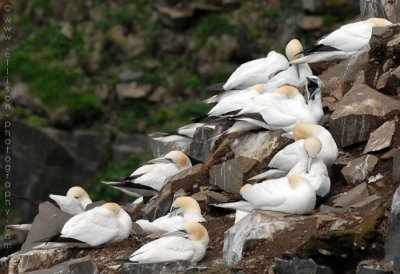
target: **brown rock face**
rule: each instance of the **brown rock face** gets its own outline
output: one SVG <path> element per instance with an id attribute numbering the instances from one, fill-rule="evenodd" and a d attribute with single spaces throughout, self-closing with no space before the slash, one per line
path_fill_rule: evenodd
<path id="1" fill-rule="evenodd" d="M 372 89 L 366 85 L 361 84 L 359 85 L 355 85 L 343 98 L 337 105 L 335 110 L 332 114 L 330 120 L 331 131 L 333 136 L 339 147 L 345 147 L 363 141 L 368 140 L 370 133 L 380 126 L 384 121 L 384 116 L 394 110 L 400 110 L 400 102 L 382 94 Z"/>

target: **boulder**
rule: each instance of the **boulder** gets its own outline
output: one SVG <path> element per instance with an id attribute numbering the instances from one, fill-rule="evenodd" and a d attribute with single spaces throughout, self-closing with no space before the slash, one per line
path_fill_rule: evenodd
<path id="1" fill-rule="evenodd" d="M 191 263 L 187 261 L 173 261 L 175 262 L 153 263 L 146 264 L 128 263 L 124 263 L 122 267 L 122 274 L 132 274 L 153 273 L 158 273 L 162 274 L 173 273 L 184 273 L 191 265 Z"/>
<path id="2" fill-rule="evenodd" d="M 370 137 L 366 146 L 363 153 L 365 154 L 369 152 L 378 151 L 391 146 L 392 138 L 395 132 L 396 122 L 392 120 L 393 121 L 388 121 L 381 125 L 380 127 L 370 134 Z"/>
<path id="3" fill-rule="evenodd" d="M 400 110 L 400 102 L 395 100 L 376 91 L 365 85 L 354 85 L 351 89 L 336 106 L 335 110 L 330 117 L 330 126 L 332 134 L 339 147 L 344 147 L 367 140 L 369 137 L 370 133 L 380 126 L 384 121 L 385 115 L 395 110 Z"/>
<path id="4" fill-rule="evenodd" d="M 366 183 L 363 183 L 355 187 L 346 193 L 333 200 L 333 203 L 335 207 L 349 207 L 357 203 L 362 201 L 369 196 L 368 188 Z"/>
<path id="5" fill-rule="evenodd" d="M 58 273 L 56 274 L 87 273 L 95 274 L 99 273 L 99 271 L 94 261 L 91 257 L 87 256 L 85 257 L 71 260 L 57 265 L 49 269 L 39 270 L 37 271 L 27 272 L 27 274 L 51 274 Z"/>
<path id="6" fill-rule="evenodd" d="M 152 198 L 143 208 L 142 210 L 143 218 L 152 221 L 158 218 L 167 214 L 170 210 L 173 200 L 173 194 L 171 190 L 171 184 L 166 184 L 157 195 Z"/>
<path id="7" fill-rule="evenodd" d="M 201 162 L 205 162 L 208 158 L 211 153 L 215 140 L 216 136 L 222 133 L 223 128 L 219 127 L 214 129 L 207 127 L 200 127 L 196 129 L 189 147 L 187 153 L 191 157 Z"/>
<path id="8" fill-rule="evenodd" d="M 378 162 L 378 158 L 375 156 L 370 154 L 366 154 L 366 155 L 360 157 L 356 159 L 351 161 L 343 168 L 341 172 L 345 179 L 347 183 L 352 184 L 358 183 L 363 181 L 374 168 Z"/>
<path id="9" fill-rule="evenodd" d="M 294 258 L 290 260 L 286 260 L 278 258 L 275 258 L 275 273 L 280 274 L 290 274 L 299 273 L 316 274 L 334 274 L 331 268 L 324 266 L 320 266 L 316 264 L 314 260 L 310 259 L 306 259 Z"/>

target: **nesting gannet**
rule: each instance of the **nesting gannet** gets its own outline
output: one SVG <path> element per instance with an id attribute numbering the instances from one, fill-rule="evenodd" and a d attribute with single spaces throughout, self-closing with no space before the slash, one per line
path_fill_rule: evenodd
<path id="1" fill-rule="evenodd" d="M 259 128 L 263 128 L 271 130 L 282 129 L 289 133 L 297 123 L 302 122 L 321 123 L 323 118 L 323 112 L 321 98 L 320 79 L 316 76 L 310 76 L 306 78 L 307 82 L 306 88 L 309 95 L 309 100 L 307 104 L 303 102 L 295 100 L 288 100 L 278 101 L 271 105 L 256 113 L 250 113 L 233 117 L 236 122 L 233 126 L 226 131 L 226 133 L 241 132 Z"/>
<path id="2" fill-rule="evenodd" d="M 314 75 L 313 74 L 308 64 L 292 64 L 286 69 L 278 73 L 266 82 L 264 88 L 264 92 L 270 92 L 284 85 L 290 85 L 295 87 L 300 88 L 304 87 L 306 83 L 306 77 Z M 289 61 L 293 63 L 297 59 L 302 55 L 298 53 L 304 51 L 300 41 L 296 39 L 292 39 L 286 46 L 286 54 Z"/>
<path id="3" fill-rule="evenodd" d="M 165 231 L 170 232 L 176 230 L 184 224 L 191 222 L 206 222 L 202 215 L 200 207 L 196 200 L 190 197 L 179 197 L 172 203 L 171 210 L 168 214 L 157 219 L 152 222 L 145 220 L 139 220 L 135 222 L 140 225 L 140 226 L 145 233 L 152 233 L 160 231 Z"/>
<path id="4" fill-rule="evenodd" d="M 204 127 L 211 128 L 215 128 L 215 125 L 210 125 L 203 123 L 192 123 L 181 127 L 176 130 L 172 130 L 159 132 L 157 132 L 163 136 L 153 138 L 153 140 L 155 140 L 163 142 L 176 142 L 188 140 L 192 139 L 194 135 L 197 128 Z"/>
<path id="5" fill-rule="evenodd" d="M 183 170 L 192 166 L 189 158 L 183 153 L 179 151 L 171 151 L 162 157 L 151 160 L 145 165 L 137 169 L 128 177 L 121 179 L 118 181 L 103 181 L 102 183 L 106 184 L 120 190 L 126 194 L 134 197 L 138 197 L 142 196 L 147 197 L 154 196 L 165 184 L 167 178 Z"/>
<path id="6" fill-rule="evenodd" d="M 309 213 L 314 209 L 316 201 L 316 196 L 314 190 L 307 180 L 299 176 L 289 175 L 288 176 L 276 179 L 269 180 L 253 185 L 247 184 L 241 188 L 241 195 L 245 201 L 215 205 L 220 207 L 248 212 L 255 210 L 253 209 L 270 210 L 293 214 L 305 214 Z"/>
<path id="7" fill-rule="evenodd" d="M 50 194 L 49 197 L 57 203 L 61 210 L 67 213 L 72 215 L 76 215 L 83 212 L 88 204 L 92 203 L 92 201 L 89 196 L 87 192 L 82 188 L 78 186 L 74 186 L 69 189 L 66 195 L 66 196 Z"/>
<path id="8" fill-rule="evenodd" d="M 231 75 L 227 81 L 223 86 L 224 90 L 241 89 L 245 89 L 249 87 L 259 83 L 263 83 L 278 72 L 284 70 L 289 67 L 289 63 L 283 55 L 278 53 L 274 51 L 270 51 L 267 56 L 267 57 L 254 60 L 245 63 L 239 66 Z"/>
<path id="9" fill-rule="evenodd" d="M 372 33 L 373 27 L 381 27 L 393 24 L 389 21 L 381 18 L 371 18 L 363 21 L 344 25 L 338 29 L 319 40 L 313 48 L 307 49 L 299 53 L 306 55 L 290 62 L 294 64 L 310 63 L 333 60 L 334 59 L 342 59 L 350 57 L 369 43 Z"/>
<path id="10" fill-rule="evenodd" d="M 138 263 L 154 263 L 183 260 L 196 263 L 203 259 L 209 240 L 208 232 L 200 223 L 187 223 L 182 226 L 181 229 L 171 232 L 165 234 L 160 238 L 146 244 L 134 252 L 129 258 L 130 261 Z"/>
<path id="11" fill-rule="evenodd" d="M 118 204 L 112 203 L 107 203 L 74 216 L 66 222 L 62 229 L 60 234 L 52 238 L 43 240 L 45 243 L 35 247 L 35 249 L 63 247 L 68 246 L 91 247 L 114 243 L 126 239 L 130 234 L 132 227 L 132 222 L 130 217 Z"/>

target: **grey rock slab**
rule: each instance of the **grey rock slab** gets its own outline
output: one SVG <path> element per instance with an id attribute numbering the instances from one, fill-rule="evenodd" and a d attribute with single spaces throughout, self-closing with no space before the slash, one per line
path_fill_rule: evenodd
<path id="1" fill-rule="evenodd" d="M 133 154 L 141 154 L 141 155 L 145 154 L 150 153 L 150 148 L 149 141 L 146 135 L 142 134 L 134 134 L 118 133 L 116 137 L 111 146 L 112 152 L 112 160 L 113 162 L 124 160 L 128 158 Z"/>
<path id="2" fill-rule="evenodd" d="M 330 118 L 330 125 L 332 134 L 336 141 L 339 147 L 344 147 L 367 140 L 369 137 L 370 133 L 380 126 L 384 122 L 383 117 L 390 112 L 394 110 L 400 110 L 400 101 L 395 100 L 378 92 L 363 84 L 352 86 L 349 92 L 345 94 L 341 101 L 337 104 L 335 109 Z"/>
<path id="3" fill-rule="evenodd" d="M 294 258 L 290 260 L 286 260 L 278 258 L 275 258 L 275 273 L 278 274 L 330 274 L 334 274 L 331 268 L 324 266 L 319 266 L 311 259 L 306 259 Z"/>
<path id="4" fill-rule="evenodd" d="M 36 271 L 28 272 L 25 273 L 34 274 L 55 274 L 53 273 L 62 274 L 95 274 L 99 273 L 99 271 L 94 261 L 91 257 L 87 256 L 85 257 L 71 260 L 57 265 L 49 269 L 40 270 Z"/>
<path id="5" fill-rule="evenodd" d="M 369 194 L 366 183 L 362 183 L 352 189 L 346 193 L 334 199 L 333 202 L 335 207 L 348 207 L 352 206 L 352 205 L 362 201 L 369 196 Z"/>
<path id="6" fill-rule="evenodd" d="M 347 183 L 352 184 L 358 183 L 363 181 L 374 168 L 378 162 L 378 158 L 376 156 L 369 154 L 365 155 L 351 161 L 343 168 L 341 172 L 345 179 Z"/>
<path id="7" fill-rule="evenodd" d="M 244 175 L 246 173 L 254 166 L 257 161 L 252 159 L 240 156 L 233 159 L 231 159 L 221 164 L 216 165 L 211 167 L 209 174 L 210 174 L 210 181 L 209 181 L 211 185 L 216 185 L 224 191 L 232 193 L 239 194 L 240 189 L 243 185 Z"/>
<path id="8" fill-rule="evenodd" d="M 375 202 L 382 199 L 381 197 L 375 194 L 369 196 L 361 201 L 356 203 L 350 206 L 355 208 L 359 207 L 363 207 L 367 205 Z"/>
<path id="9" fill-rule="evenodd" d="M 213 145 L 215 141 L 215 136 L 216 136 L 222 133 L 222 128 L 218 128 L 214 129 L 207 127 L 200 127 L 196 129 L 191 142 L 188 151 L 187 149 L 187 154 L 193 158 L 201 162 L 205 162 L 208 158 L 211 153 Z"/>
<path id="10" fill-rule="evenodd" d="M 392 202 L 386 233 L 385 240 L 385 246 L 384 244 L 385 252 L 385 258 L 382 260 L 387 263 L 389 262 L 393 262 L 395 256 L 398 256 L 400 253 L 400 236 L 399 238 L 400 230 L 400 186 L 396 191 L 393 197 Z"/>
<path id="11" fill-rule="evenodd" d="M 397 151 L 393 158 L 393 182 L 396 183 L 400 183 L 400 151 Z"/>
<path id="12" fill-rule="evenodd" d="M 167 214 L 170 210 L 173 200 L 173 194 L 171 190 L 171 183 L 167 183 L 161 190 L 158 194 L 151 199 L 149 201 L 143 208 L 142 211 L 144 218 L 150 221 L 152 221 L 158 218 Z"/>
<path id="13" fill-rule="evenodd" d="M 166 142 L 154 139 L 158 137 L 164 136 L 165 135 L 155 132 L 157 133 L 152 133 L 148 135 L 150 147 L 152 152 L 155 157 L 159 157 L 166 154 L 171 151 L 174 150 L 178 150 L 183 152 L 187 152 L 192 141 L 192 139 L 188 138 L 183 139 L 179 141 L 171 142 Z"/>
<path id="14" fill-rule="evenodd" d="M 370 137 L 366 146 L 363 153 L 365 154 L 366 153 L 374 151 L 378 151 L 388 147 L 390 147 L 392 140 L 396 127 L 396 122 L 392 120 L 393 121 L 388 121 L 383 124 L 378 128 L 370 134 Z"/>
<path id="15" fill-rule="evenodd" d="M 191 263 L 187 261 L 172 261 L 170 262 L 145 264 L 129 263 L 124 263 L 122 267 L 122 274 L 133 274 L 154 273 L 166 274 L 173 273 L 179 273 L 183 272 L 188 269 L 191 265 Z"/>
<path id="16" fill-rule="evenodd" d="M 365 0 L 360 0 L 360 16 L 361 20 L 366 20 L 373 17 L 383 18 L 387 18 L 387 17 L 384 6 L 383 7 L 382 1 L 377 0 L 379 1 L 373 0 L 375 1 Z"/>
<path id="17" fill-rule="evenodd" d="M 53 204 L 49 202 L 45 202 L 39 205 L 39 212 L 33 221 L 32 226 L 28 234 L 27 238 L 20 251 L 20 253 L 24 253 L 30 251 L 35 246 L 41 244 L 34 242 L 45 239 L 58 234 L 61 230 L 66 222 L 73 216 L 66 213 L 61 210 Z"/>
<path id="18" fill-rule="evenodd" d="M 11 257 L 9 265 L 10 269 L 9 268 L 10 273 L 25 273 L 29 271 L 33 271 L 44 267 L 45 266 L 54 265 L 62 262 L 66 260 L 71 256 L 71 252 L 67 249 L 48 249 L 46 250 L 35 250 L 31 251 L 21 254 L 11 255 Z"/>

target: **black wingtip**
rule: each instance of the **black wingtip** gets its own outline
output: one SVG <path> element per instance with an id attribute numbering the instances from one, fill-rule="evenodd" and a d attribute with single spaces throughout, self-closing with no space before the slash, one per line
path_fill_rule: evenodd
<path id="1" fill-rule="evenodd" d="M 206 91 L 214 92 L 218 92 L 225 91 L 223 87 L 224 83 L 215 83 L 217 84 L 213 84 L 205 88 Z"/>
<path id="2" fill-rule="evenodd" d="M 334 47 L 321 44 L 315 46 L 304 50 L 296 54 L 296 56 L 302 54 L 308 55 L 309 54 L 317 52 L 323 52 L 334 51 L 338 51 L 340 50 Z"/>

